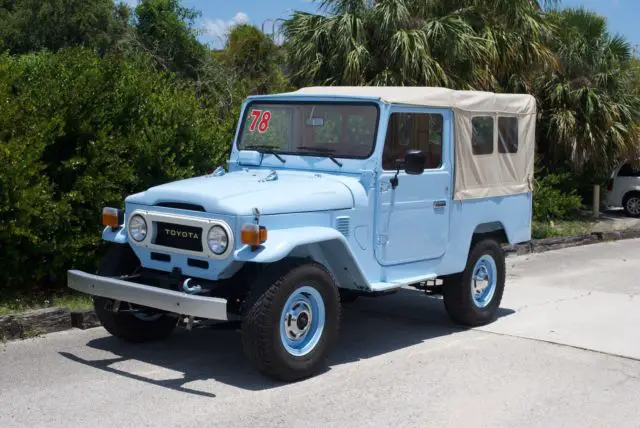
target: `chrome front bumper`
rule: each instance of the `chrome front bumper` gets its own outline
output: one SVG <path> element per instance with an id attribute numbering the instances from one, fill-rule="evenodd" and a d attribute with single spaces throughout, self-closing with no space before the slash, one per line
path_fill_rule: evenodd
<path id="1" fill-rule="evenodd" d="M 170 312 L 202 318 L 227 321 L 227 303 L 225 299 L 186 294 L 186 293 L 149 286 L 91 274 L 76 270 L 70 270 L 67 274 L 67 282 L 69 288 L 94 296 L 109 298 Z"/>

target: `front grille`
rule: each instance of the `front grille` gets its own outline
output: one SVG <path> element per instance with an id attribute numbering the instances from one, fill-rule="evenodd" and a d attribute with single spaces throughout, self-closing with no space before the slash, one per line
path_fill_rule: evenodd
<path id="1" fill-rule="evenodd" d="M 193 211 L 205 212 L 204 206 L 194 204 L 175 202 L 162 202 L 155 205 L 161 207 L 171 208 L 184 210 Z"/>
<path id="2" fill-rule="evenodd" d="M 202 241 L 202 228 L 161 222 L 156 222 L 157 232 L 155 244 L 161 246 L 199 252 L 203 252 Z"/>

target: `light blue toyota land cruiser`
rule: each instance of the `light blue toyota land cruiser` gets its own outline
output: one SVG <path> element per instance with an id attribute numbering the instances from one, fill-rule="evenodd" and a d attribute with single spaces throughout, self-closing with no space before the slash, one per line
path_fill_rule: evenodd
<path id="1" fill-rule="evenodd" d="M 240 321 L 245 354 L 263 375 L 290 382 L 314 375 L 324 366 L 338 331 L 342 304 L 361 296 L 382 296 L 407 286 L 442 296 L 446 310 L 456 324 L 478 326 L 494 319 L 505 288 L 505 260 L 501 245 L 529 241 L 531 234 L 532 190 L 536 103 L 533 97 L 421 87 L 311 87 L 291 93 L 250 97 L 244 103 L 227 168 L 219 167 L 209 175 L 164 184 L 127 197 L 123 209 L 105 208 L 102 214 L 103 238 L 111 245 L 96 275 L 70 269 L 67 286 L 93 296 L 98 318 L 109 333 L 126 341 L 141 342 L 166 338 L 179 324 L 191 328 L 195 323 Z"/>

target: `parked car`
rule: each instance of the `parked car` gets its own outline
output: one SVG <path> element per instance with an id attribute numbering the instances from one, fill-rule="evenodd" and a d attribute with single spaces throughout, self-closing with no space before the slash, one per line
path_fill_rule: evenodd
<path id="1" fill-rule="evenodd" d="M 106 207 L 102 213 L 103 239 L 112 243 L 96 275 L 70 269 L 67 286 L 94 296 L 96 314 L 108 332 L 126 341 L 141 342 L 166 338 L 177 325 L 192 326 L 202 321 L 240 321 L 244 351 L 260 372 L 277 379 L 292 381 L 315 375 L 322 368 L 338 334 L 342 304 L 360 296 L 381 297 L 408 286 L 443 298 L 444 306 L 453 322 L 466 326 L 480 326 L 494 320 L 503 295 L 506 273 L 502 244 L 522 243 L 531 239 L 532 193 L 536 108 L 534 97 L 420 87 L 315 87 L 282 94 L 251 97 L 244 102 L 227 169 L 219 167 L 212 174 L 160 185 L 127 197 L 123 209 Z"/>
<path id="2" fill-rule="evenodd" d="M 605 204 L 611 208 L 622 207 L 626 215 L 631 217 L 640 218 L 640 168 L 635 168 L 630 163 L 626 163 L 614 170 L 608 182 L 607 188 L 605 192 Z"/>

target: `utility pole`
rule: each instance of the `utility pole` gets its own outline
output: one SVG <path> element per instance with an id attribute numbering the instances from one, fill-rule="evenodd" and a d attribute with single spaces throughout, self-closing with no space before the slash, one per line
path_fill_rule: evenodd
<path id="1" fill-rule="evenodd" d="M 598 218 L 600 217 L 600 186 L 598 185 L 594 185 L 593 192 L 593 217 L 597 219 Z"/>

